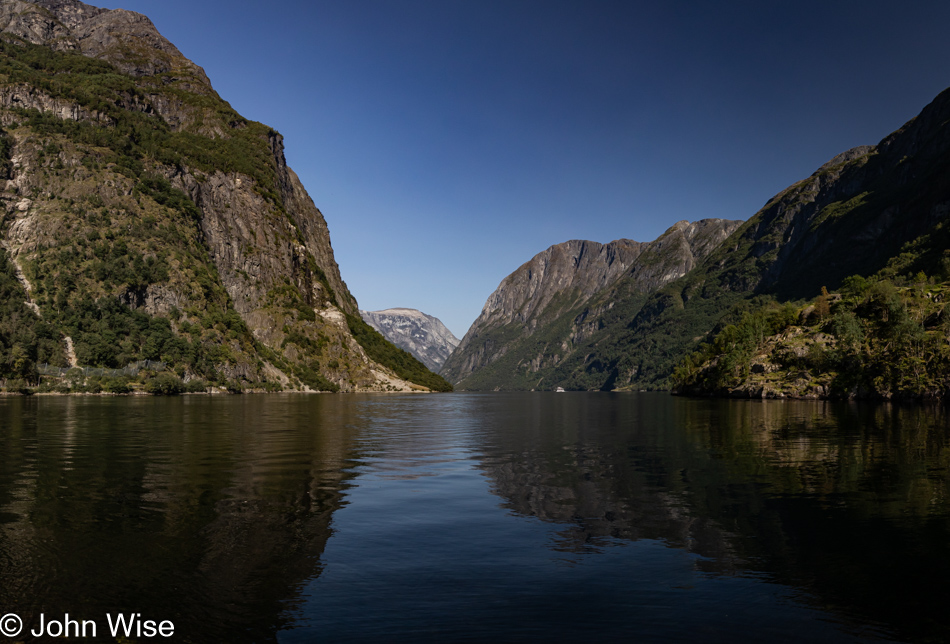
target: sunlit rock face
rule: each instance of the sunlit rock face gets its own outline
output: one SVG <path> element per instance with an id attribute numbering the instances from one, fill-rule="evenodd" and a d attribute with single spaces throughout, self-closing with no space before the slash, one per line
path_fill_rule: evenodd
<path id="1" fill-rule="evenodd" d="M 393 308 L 380 311 L 359 311 L 363 319 L 396 346 L 409 352 L 434 372 L 438 373 L 447 359 L 459 344 L 459 340 L 439 319 L 415 309 Z"/>

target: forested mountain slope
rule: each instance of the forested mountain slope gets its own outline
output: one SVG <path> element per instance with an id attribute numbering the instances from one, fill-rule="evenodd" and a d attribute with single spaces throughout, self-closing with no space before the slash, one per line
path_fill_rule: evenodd
<path id="1" fill-rule="evenodd" d="M 870 276 L 901 257 L 907 243 L 927 245 L 930 266 L 948 249 L 944 234 L 936 232 L 950 210 L 950 91 L 944 91 L 912 120 L 874 146 L 864 146 L 840 154 L 808 177 L 775 196 L 691 273 L 656 293 L 616 339 L 626 352 L 613 359 L 613 369 L 638 369 L 628 382 L 633 386 L 669 386 L 672 369 L 702 340 L 766 303 L 816 297 L 824 286 L 833 291 L 850 275 Z"/>
<path id="2" fill-rule="evenodd" d="M 32 380 L 40 363 L 119 367 L 139 359 L 162 360 L 180 376 L 237 387 L 298 388 L 337 390 L 412 388 L 410 381 L 441 390 L 448 386 L 407 354 L 396 349 L 363 322 L 334 259 L 326 222 L 284 159 L 282 135 L 267 126 L 243 118 L 216 94 L 203 70 L 183 56 L 144 16 L 128 11 L 99 9 L 75 0 L 0 0 L 0 242 L 0 376 Z"/>
<path id="3" fill-rule="evenodd" d="M 950 394 L 950 253 L 950 221 L 944 220 L 929 232 L 909 243 L 880 271 L 868 278 L 856 275 L 845 278 L 838 293 L 830 293 L 823 287 L 815 299 L 802 305 L 769 303 L 746 313 L 734 324 L 725 325 L 714 338 L 683 359 L 673 374 L 674 392 L 683 394 L 767 398 L 803 398 L 944 399 Z"/>

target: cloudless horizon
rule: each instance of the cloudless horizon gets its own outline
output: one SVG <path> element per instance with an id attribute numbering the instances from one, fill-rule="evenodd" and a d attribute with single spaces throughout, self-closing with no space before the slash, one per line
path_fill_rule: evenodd
<path id="1" fill-rule="evenodd" d="M 104 6 L 142 12 L 189 58 L 204 68 L 218 93 L 245 117 L 265 123 L 284 134 L 288 162 L 326 218 L 342 276 L 363 309 L 415 308 L 437 317 L 461 339 L 500 280 L 543 249 L 570 239 L 651 241 L 677 221 L 709 218 L 748 219 L 775 194 L 848 148 L 876 143 L 910 119 L 950 84 L 950 4 L 929 2 L 691 3 L 452 0 L 252 1 L 117 0 Z"/>

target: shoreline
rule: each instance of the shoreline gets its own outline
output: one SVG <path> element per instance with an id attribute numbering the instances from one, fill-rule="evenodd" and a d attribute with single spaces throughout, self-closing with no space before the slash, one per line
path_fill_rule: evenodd
<path id="1" fill-rule="evenodd" d="M 125 393 L 103 392 L 28 392 L 30 393 L 0 391 L 0 398 L 9 397 L 61 397 L 78 396 L 101 397 L 166 397 L 189 396 L 229 396 L 252 395 L 281 394 L 320 395 L 378 394 L 383 395 L 444 393 L 440 392 L 415 390 L 407 391 L 358 391 L 338 392 L 309 390 L 305 391 L 295 390 L 269 391 L 258 389 L 237 392 L 223 391 L 183 392 L 176 394 L 153 394 L 142 391 L 136 391 Z"/>
<path id="2" fill-rule="evenodd" d="M 734 400 L 769 400 L 847 402 L 896 403 L 919 404 L 942 404 L 950 402 L 950 396 L 920 396 L 894 395 L 886 396 L 871 394 L 858 394 L 854 393 L 846 395 L 824 394 L 811 394 L 793 395 L 769 390 L 758 392 L 744 390 L 720 392 L 677 391 L 673 390 L 670 395 L 687 398 Z"/>

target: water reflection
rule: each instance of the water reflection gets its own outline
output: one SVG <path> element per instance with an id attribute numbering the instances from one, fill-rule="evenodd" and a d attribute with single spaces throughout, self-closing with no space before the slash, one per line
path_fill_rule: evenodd
<path id="1" fill-rule="evenodd" d="M 492 482 L 492 490 L 513 513 L 561 525 L 552 548 L 582 554 L 631 541 L 651 539 L 701 555 L 694 564 L 705 573 L 759 575 L 799 589 L 809 602 L 857 624 L 883 625 L 912 640 L 948 637 L 950 626 L 943 609 L 950 597 L 950 480 L 947 412 L 941 408 L 819 402 L 686 400 L 657 395 L 554 396 L 481 399 L 479 415 L 498 418 L 480 430 L 481 466 Z"/>
<path id="2" fill-rule="evenodd" d="M 551 546 L 562 552 L 594 552 L 620 540 L 657 539 L 701 556 L 695 560 L 698 567 L 722 573 L 734 571 L 739 563 L 731 543 L 730 534 L 708 516 L 692 512 L 680 485 L 670 486 L 665 472 L 679 469 L 668 458 L 692 449 L 683 436 L 669 430 L 677 426 L 677 410 L 666 405 L 627 404 L 634 399 L 570 395 L 525 399 L 511 398 L 508 405 L 494 411 L 520 429 L 513 432 L 504 422 L 488 423 L 478 437 L 483 444 L 482 467 L 492 482 L 492 491 L 505 499 L 504 506 L 514 513 L 564 525 Z M 479 414 L 491 416 L 494 412 L 483 408 Z"/>
<path id="3" fill-rule="evenodd" d="M 736 404 L 695 403 L 685 406 L 686 431 L 711 457 L 704 479 L 705 487 L 717 489 L 716 498 L 693 499 L 694 511 L 706 513 L 744 537 L 737 545 L 758 568 L 769 572 L 779 581 L 812 590 L 828 608 L 888 623 L 907 639 L 947 639 L 950 627 L 944 608 L 950 598 L 950 514 L 946 495 L 950 481 L 947 414 L 943 408 L 836 403 Z"/>
<path id="4" fill-rule="evenodd" d="M 950 458 L 947 413 L 943 409 L 821 402 L 687 400 L 659 394 L 528 394 L 429 396 L 298 396 L 0 399 L 0 613 L 18 612 L 29 625 L 42 613 L 101 619 L 109 611 L 137 612 L 175 621 L 181 642 L 575 640 L 595 632 L 602 639 L 734 641 L 738 639 L 862 641 L 893 636 L 905 640 L 946 640 L 950 632 L 943 608 L 950 599 Z"/>
<path id="5" fill-rule="evenodd" d="M 293 607 L 299 584 L 319 573 L 319 557 L 330 534 L 331 513 L 340 507 L 354 457 L 348 441 L 352 423 L 349 407 L 289 397 L 280 403 L 260 397 L 216 399 L 190 397 L 172 400 L 113 398 L 6 399 L 0 402 L 0 545 L 0 607 L 19 614 L 27 624 L 37 624 L 40 614 L 70 614 L 104 621 L 106 612 L 141 612 L 153 618 L 173 620 L 184 641 L 268 641 L 284 623 L 282 616 Z"/>

